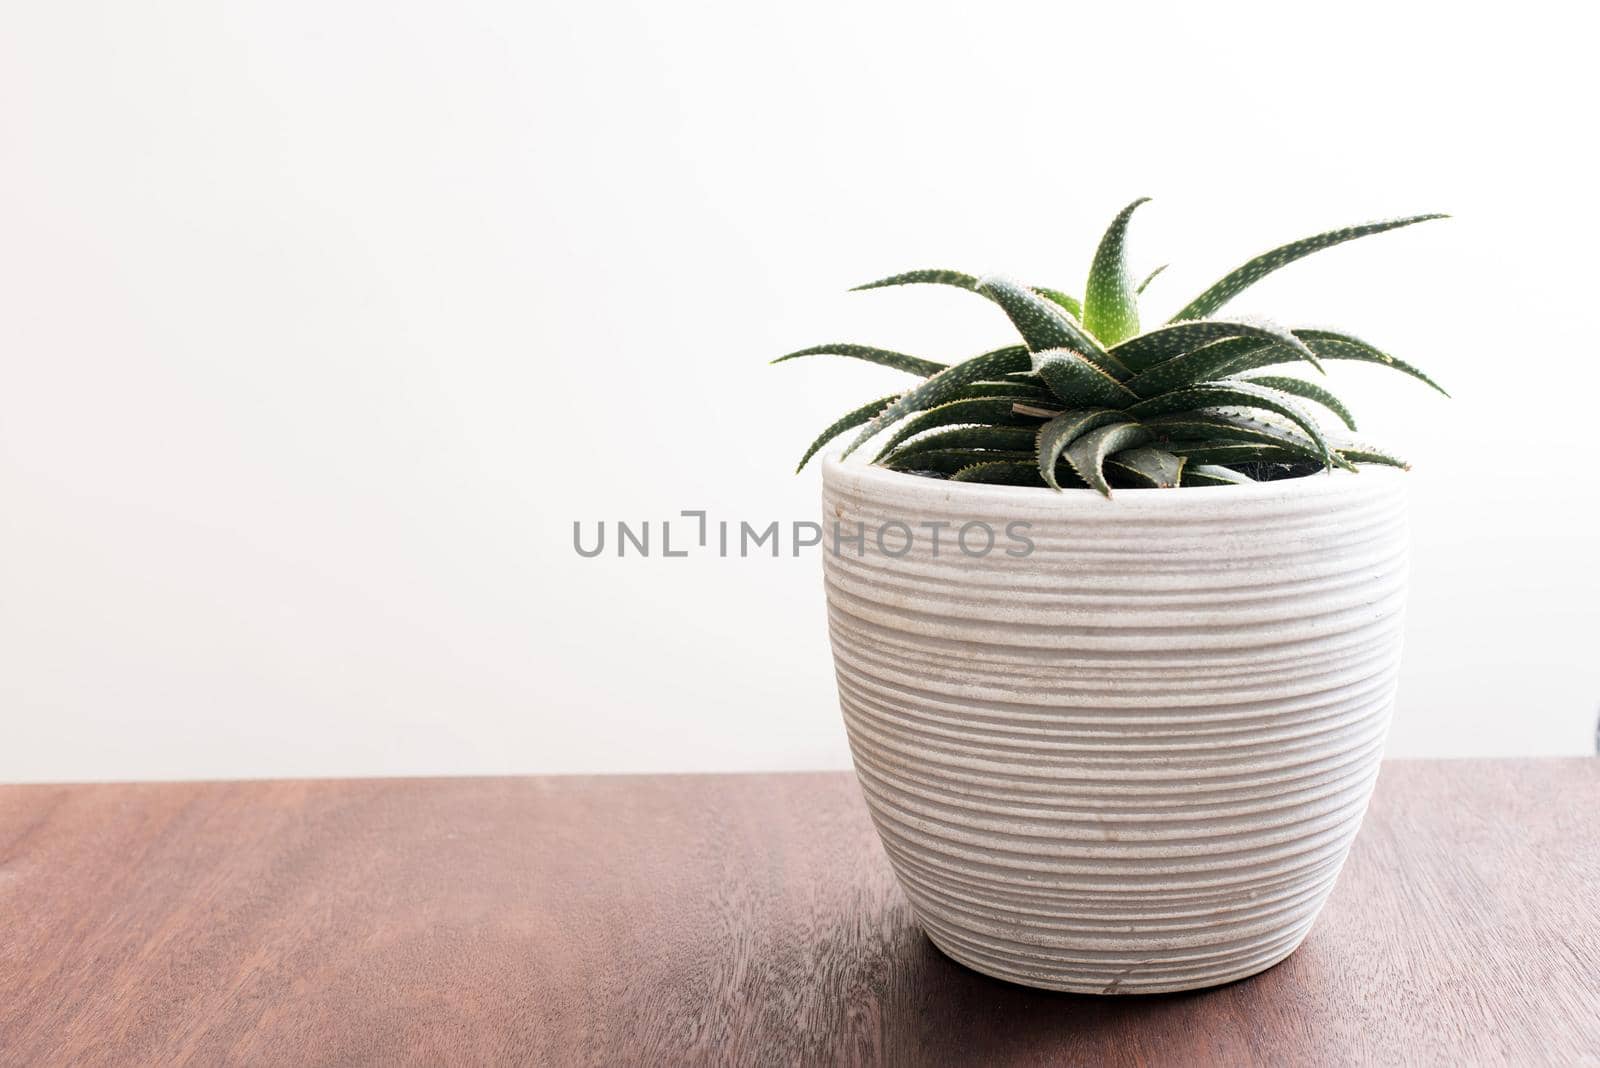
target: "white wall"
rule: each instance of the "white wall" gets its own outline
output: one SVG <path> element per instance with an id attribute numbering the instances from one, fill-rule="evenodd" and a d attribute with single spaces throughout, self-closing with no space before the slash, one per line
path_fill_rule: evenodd
<path id="1" fill-rule="evenodd" d="M 1327 252 L 1265 282 L 1238 310 L 1346 326 L 1433 370 L 1457 395 L 1448 403 L 1398 377 L 1334 369 L 1370 432 L 1414 459 L 1415 587 L 1396 755 L 1588 752 L 1600 693 L 1594 409 L 1595 153 L 1588 110 L 1596 92 L 1586 35 L 1561 22 L 1571 5 L 1533 1 L 1502 20 L 1482 6 L 1175 5 L 346 3 L 33 3 L 8 4 L 0 73 L 0 780 L 809 767 L 846 761 L 823 628 L 818 559 L 577 559 L 570 524 L 710 509 L 713 519 L 810 519 L 817 475 L 788 473 L 805 441 L 842 409 L 888 390 L 893 373 L 843 361 L 764 366 L 771 356 L 817 340 L 858 339 L 950 359 L 1007 339 L 1007 324 L 985 303 L 952 291 L 845 294 L 851 283 L 931 264 L 1009 272 L 1078 289 L 1099 229 L 1133 195 L 1156 196 L 1135 222 L 1137 263 L 1174 262 L 1151 296 L 1173 309 L 1224 270 L 1275 242 L 1366 217 L 1445 209 L 1457 217 Z"/>

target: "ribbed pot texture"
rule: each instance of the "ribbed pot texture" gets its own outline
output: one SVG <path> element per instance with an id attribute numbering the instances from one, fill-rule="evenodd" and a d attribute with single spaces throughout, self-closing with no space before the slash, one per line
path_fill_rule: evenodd
<path id="1" fill-rule="evenodd" d="M 825 577 L 839 694 L 860 785 L 892 866 L 927 936 L 948 956 L 988 975 L 1036 987 L 1088 993 L 1149 993 L 1206 987 L 1255 974 L 1285 959 L 1304 939 L 1335 883 L 1377 778 L 1399 668 L 1406 575 L 1405 475 L 1374 468 L 1236 487 L 1117 491 L 1110 501 L 1090 491 L 954 484 L 831 459 L 824 464 Z"/>

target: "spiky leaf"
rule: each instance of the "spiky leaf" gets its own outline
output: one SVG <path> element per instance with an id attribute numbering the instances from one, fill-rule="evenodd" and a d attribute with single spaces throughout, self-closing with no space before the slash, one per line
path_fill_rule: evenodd
<path id="1" fill-rule="evenodd" d="M 1045 287 L 1030 287 L 1039 295 L 1053 302 L 1065 310 L 1074 318 L 1082 322 L 1083 306 L 1077 299 L 1061 291 Z"/>
<path id="2" fill-rule="evenodd" d="M 978 280 L 975 276 L 962 272 L 944 269 L 922 269 L 898 274 L 853 287 L 852 292 L 913 284 L 928 284 L 941 285 L 976 292 Z M 1036 293 L 1057 304 L 1080 322 L 1083 314 L 1083 304 L 1076 298 L 1062 291 L 1047 287 L 1030 287 Z"/>
<path id="3" fill-rule="evenodd" d="M 869 346 L 846 343 L 831 343 L 810 347 L 787 354 L 771 361 L 773 364 L 811 355 L 838 355 L 858 359 L 925 377 L 934 375 L 945 369 L 948 365 L 885 349 Z"/>
<path id="4" fill-rule="evenodd" d="M 1001 397 L 1010 397 L 1031 400 L 1037 400 L 1049 397 L 1049 391 L 1042 383 L 1034 384 L 1020 379 L 1008 378 L 1004 381 L 982 382 L 975 382 L 961 388 L 953 399 L 971 399 Z"/>
<path id="5" fill-rule="evenodd" d="M 1111 497 L 1111 488 L 1105 477 L 1103 467 L 1106 457 L 1115 452 L 1140 445 L 1149 439 L 1150 433 L 1137 423 L 1129 421 L 1103 426 L 1081 435 L 1066 451 L 1066 458 L 1073 469 L 1087 484 L 1107 497 Z"/>
<path id="6" fill-rule="evenodd" d="M 1015 452 L 1032 449 L 1037 431 L 1031 426 L 958 426 L 935 431 L 899 446 L 888 458 L 887 462 L 894 463 L 919 453 L 955 449 L 973 449 L 996 450 Z"/>
<path id="7" fill-rule="evenodd" d="M 1320 328 L 1299 328 L 1292 332 L 1321 357 L 1326 359 L 1368 362 L 1390 367 L 1417 379 L 1448 398 L 1448 392 L 1430 377 L 1414 366 L 1388 354 L 1367 342 L 1346 333 Z"/>
<path id="8" fill-rule="evenodd" d="M 1137 287 L 1135 294 L 1141 296 L 1148 287 L 1169 265 L 1167 264 L 1162 264 L 1150 271 Z"/>
<path id="9" fill-rule="evenodd" d="M 1184 458 L 1163 450 L 1146 446 L 1123 450 L 1107 457 L 1105 467 L 1108 474 L 1118 474 L 1132 485 L 1150 488 L 1174 488 L 1179 486 L 1185 463 Z"/>
<path id="10" fill-rule="evenodd" d="M 1297 361 L 1302 358 L 1299 353 L 1277 344 L 1244 344 L 1241 339 L 1234 358 L 1222 363 L 1213 358 L 1211 350 L 1235 343 L 1225 342 L 1162 363 L 1129 382 L 1130 387 L 1138 388 L 1136 384 L 1148 374 L 1149 382 L 1177 377 L 1194 378 L 1203 363 L 1205 377 L 1220 377 Z M 1314 352 L 1319 360 L 1367 362 L 1389 367 L 1417 379 L 1447 397 L 1449 393 L 1420 369 L 1348 334 L 1318 328 L 1296 328 L 1292 332 Z"/>
<path id="11" fill-rule="evenodd" d="M 1271 375 L 1255 375 L 1238 380 L 1250 382 L 1315 402 L 1335 413 L 1350 430 L 1357 430 L 1353 415 L 1341 400 L 1330 391 L 1316 384 L 1292 377 Z"/>
<path id="12" fill-rule="evenodd" d="M 936 284 L 950 286 L 971 291 L 976 289 L 977 277 L 962 272 L 943 269 L 923 269 L 901 273 L 853 287 L 851 291 L 859 291 L 910 284 Z"/>
<path id="13" fill-rule="evenodd" d="M 934 406 L 952 398 L 965 386 L 974 382 L 992 379 L 1015 371 L 1029 369 L 1032 359 L 1024 346 L 1009 346 L 974 357 L 943 370 L 903 395 L 893 404 L 868 422 L 842 455 L 847 456 L 877 433 L 906 415 Z"/>
<path id="14" fill-rule="evenodd" d="M 1109 409 L 1083 409 L 1060 413 L 1039 429 L 1036 442 L 1038 472 L 1052 489 L 1061 489 L 1057 477 L 1058 460 L 1065 449 L 1086 432 L 1115 423 L 1127 422 L 1120 413 Z"/>
<path id="15" fill-rule="evenodd" d="M 1351 463 L 1365 463 L 1396 467 L 1409 470 L 1410 464 L 1397 456 L 1365 444 L 1346 440 L 1335 440 L 1336 452 Z"/>
<path id="16" fill-rule="evenodd" d="M 866 422 L 896 400 L 901 394 L 892 394 L 868 403 L 846 414 L 827 427 L 808 448 L 796 469 L 797 474 L 820 449 L 840 434 Z"/>
<path id="17" fill-rule="evenodd" d="M 1241 338 L 1281 344 L 1315 364 L 1316 358 L 1312 350 L 1291 331 L 1268 321 L 1259 319 L 1199 320 L 1169 324 L 1130 339 L 1112 348 L 1111 355 L 1126 367 L 1142 372 L 1162 362 L 1222 340 Z"/>
<path id="18" fill-rule="evenodd" d="M 1333 230 L 1284 245 L 1254 258 L 1224 277 L 1187 305 L 1172 318 L 1174 322 L 1210 316 L 1240 292 L 1272 272 L 1310 254 L 1348 241 L 1425 221 L 1448 217 L 1442 214 L 1426 214 L 1396 219 L 1379 221 Z"/>
<path id="19" fill-rule="evenodd" d="M 1189 462 L 1185 464 L 1182 474 L 1181 485 L 1185 487 L 1194 486 L 1215 486 L 1248 484 L 1255 481 L 1241 472 L 1220 465 Z"/>
<path id="20" fill-rule="evenodd" d="M 1195 384 L 1253 368 L 1278 364 L 1297 357 L 1291 350 L 1250 336 L 1217 341 L 1158 363 L 1130 379 L 1126 384 L 1142 397 L 1154 396 L 1172 389 Z"/>
<path id="21" fill-rule="evenodd" d="M 1041 483 L 1038 473 L 1031 464 L 1019 461 L 986 461 L 969 465 L 958 470 L 950 476 L 950 481 L 960 482 L 1040 487 Z"/>
<path id="22" fill-rule="evenodd" d="M 1029 398 L 1012 396 L 972 397 L 957 399 L 924 411 L 904 422 L 889 439 L 877 457 L 881 459 L 902 443 L 922 433 L 943 427 L 967 424 L 977 424 L 999 426 L 1036 426 L 1037 419 L 1018 414 L 1014 409 L 1015 403 L 1024 402 Z"/>
<path id="23" fill-rule="evenodd" d="M 1083 326 L 1106 346 L 1112 346 L 1138 332 L 1138 313 L 1135 287 L 1126 262 L 1126 231 L 1133 212 L 1150 198 L 1146 197 L 1133 201 L 1117 215 L 1103 236 L 1093 259 L 1086 286 L 1083 310 Z"/>
<path id="24" fill-rule="evenodd" d="M 1315 420 L 1287 395 L 1263 386 L 1241 381 L 1207 383 L 1183 388 L 1143 400 L 1124 409 L 1128 415 L 1138 417 L 1162 415 L 1194 409 L 1230 405 L 1258 408 L 1276 413 L 1294 423 L 1318 446 L 1324 460 L 1331 461 L 1332 457 L 1325 439 Z"/>
<path id="25" fill-rule="evenodd" d="M 1048 385 L 1052 393 L 1065 404 L 1072 406 L 1101 406 L 1122 407 L 1138 399 L 1138 395 L 1078 353 L 1070 349 L 1051 349 L 1034 353 L 1033 358 L 1034 369 Z"/>
<path id="26" fill-rule="evenodd" d="M 1295 427 L 1236 412 L 1214 410 L 1181 412 L 1145 418 L 1142 423 L 1167 450 L 1189 455 L 1191 445 L 1224 445 L 1230 442 L 1273 448 L 1291 453 L 1295 458 L 1324 463 L 1321 449 Z M 1225 462 L 1220 460 L 1199 462 Z"/>
<path id="27" fill-rule="evenodd" d="M 1031 351 L 1067 348 L 1078 352 L 1109 373 L 1127 372 L 1118 362 L 1107 356 L 1104 347 L 1060 307 L 1020 284 L 999 276 L 989 275 L 979 281 L 979 291 L 992 300 L 1007 314 Z"/>
<path id="28" fill-rule="evenodd" d="M 1169 445 L 1169 449 L 1186 458 L 1190 470 L 1200 466 L 1246 464 L 1263 462 L 1282 463 L 1307 463 L 1320 464 L 1314 453 L 1304 453 L 1293 449 L 1265 444 L 1246 442 L 1188 442 Z"/>
<path id="29" fill-rule="evenodd" d="M 925 471 L 948 476 L 966 466 L 976 463 L 999 461 L 1021 462 L 1033 466 L 1031 453 L 1018 450 L 985 450 L 962 448 L 931 450 L 891 457 L 880 465 L 892 470 L 911 471 Z"/>

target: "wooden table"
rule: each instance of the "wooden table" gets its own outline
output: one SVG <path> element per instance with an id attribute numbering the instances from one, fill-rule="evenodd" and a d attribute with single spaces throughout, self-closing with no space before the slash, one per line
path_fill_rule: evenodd
<path id="1" fill-rule="evenodd" d="M 1389 763 L 1341 884 L 1308 941 L 1290 961 L 1255 979 L 1195 995 L 1095 998 L 1037 992 L 987 979 L 946 960 L 919 933 L 882 855 L 851 777 L 845 774 L 350 781 L 0 787 L 0 1062 L 7 1064 L 434 1064 L 1141 1063 L 1564 1063 L 1600 1061 L 1600 759 Z"/>

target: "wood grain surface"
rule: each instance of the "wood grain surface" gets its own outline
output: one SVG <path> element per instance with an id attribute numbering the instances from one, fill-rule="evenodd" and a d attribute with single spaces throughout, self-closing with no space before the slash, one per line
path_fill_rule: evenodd
<path id="1" fill-rule="evenodd" d="M 851 776 L 840 774 L 286 782 L 0 787 L 0 1062 L 7 1065 L 634 1064 L 1530 1064 L 1600 1062 L 1600 760 L 1390 762 L 1343 877 L 1311 937 L 1290 961 L 1258 977 L 1197 995 L 1103 998 L 1037 992 L 988 979 L 946 960 L 920 935 L 889 872 Z"/>

